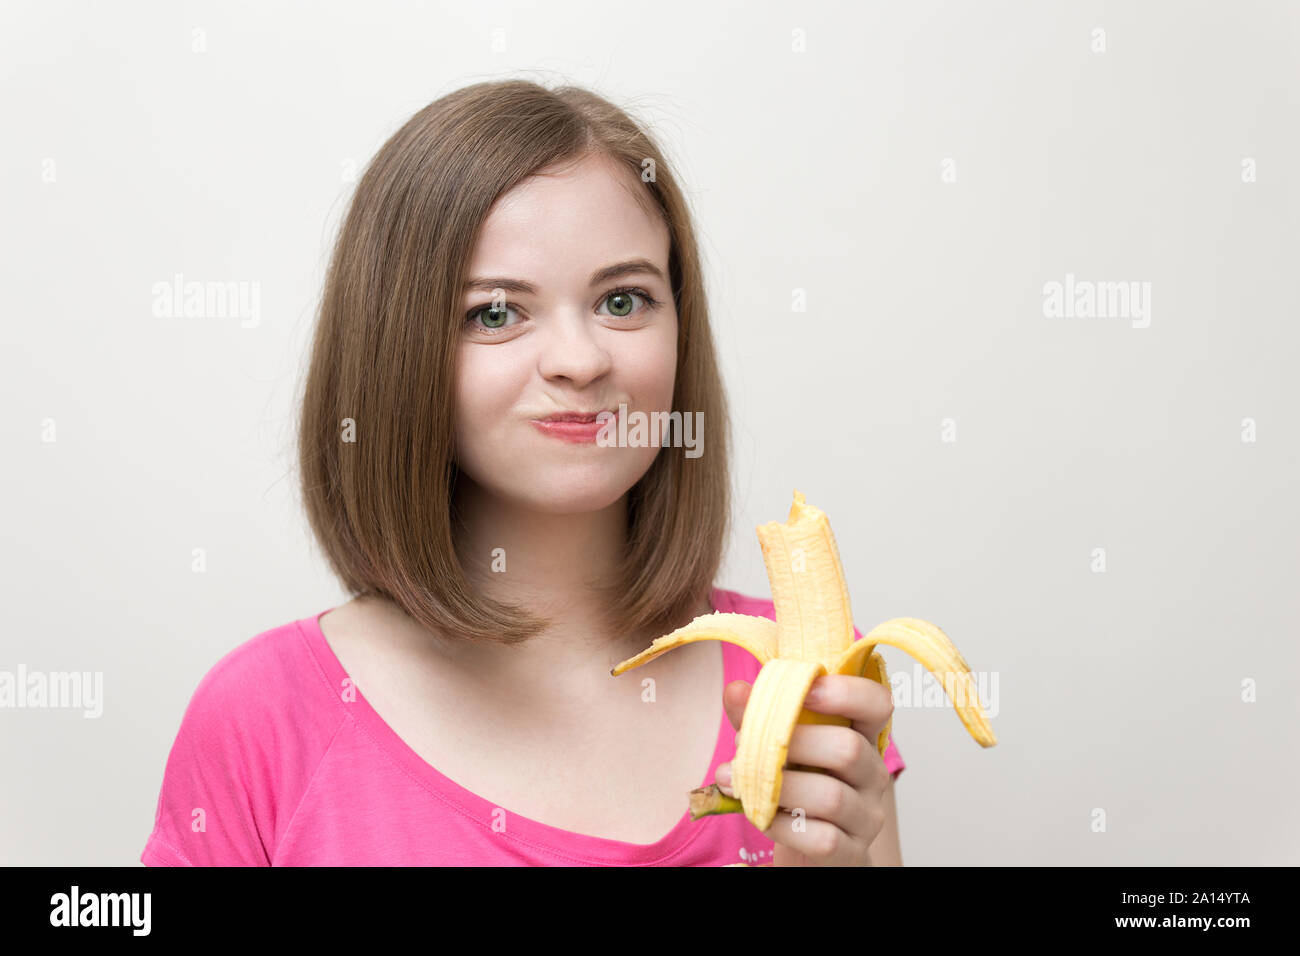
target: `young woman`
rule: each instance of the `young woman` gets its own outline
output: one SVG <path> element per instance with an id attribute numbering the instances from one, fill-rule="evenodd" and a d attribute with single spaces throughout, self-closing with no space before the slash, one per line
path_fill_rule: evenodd
<path id="1" fill-rule="evenodd" d="M 727 409 L 715 355 L 693 227 L 677 177 L 649 135 L 621 110 L 588 91 L 505 80 L 468 86 L 423 108 L 380 149 L 359 184 L 329 266 L 302 404 L 300 459 L 305 507 L 315 534 L 351 601 L 262 633 L 230 652 L 205 676 L 189 705 L 167 765 L 155 826 L 141 859 L 147 864 L 324 865 L 546 865 L 901 864 L 892 781 L 904 766 L 892 742 L 882 758 L 871 744 L 893 708 L 888 689 L 865 678 L 823 677 L 817 710 L 853 718 L 853 727 L 800 726 L 787 759 L 830 773 L 786 771 L 781 805 L 805 808 L 804 827 L 783 811 L 764 833 L 738 814 L 689 819 L 687 792 L 726 777 L 757 661 L 733 644 L 703 641 L 662 656 L 628 677 L 611 678 L 611 668 L 698 615 L 721 611 L 774 617 L 773 602 L 713 586 L 730 523 Z M 594 436 L 602 411 L 629 417 L 676 410 L 707 426 L 697 452 L 666 441 L 610 445 Z"/>

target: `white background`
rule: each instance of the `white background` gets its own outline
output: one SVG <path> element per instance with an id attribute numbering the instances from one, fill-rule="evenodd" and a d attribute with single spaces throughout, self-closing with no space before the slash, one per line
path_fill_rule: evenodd
<path id="1" fill-rule="evenodd" d="M 995 749 L 977 747 L 949 707 L 896 709 L 901 843 L 906 864 L 1300 864 L 1298 704 L 1297 263 L 1300 250 L 1300 13 L 1294 3 L 410 3 L 358 3 L 5 3 L 0 14 L 0 276 L 3 280 L 3 669 L 103 671 L 105 712 L 97 721 L 68 710 L 0 710 L 0 864 L 135 864 L 150 830 L 166 757 L 187 701 L 204 672 L 239 642 L 344 599 L 309 537 L 297 495 L 292 419 L 327 254 L 359 169 L 416 109 L 466 83 L 509 77 L 589 85 L 648 122 L 674 162 L 695 210 L 734 421 L 735 532 L 719 586 L 768 595 L 754 524 L 784 519 L 795 487 L 831 516 L 861 630 L 893 616 L 922 616 L 943 626 L 975 670 L 998 675 Z M 151 288 L 174 277 L 260 283 L 261 322 L 154 318 Z M 1078 280 L 1151 282 L 1151 322 L 1045 318 L 1043 284 Z M 911 658 L 885 647 L 890 670 L 912 670 Z M 197 547 L 207 551 L 207 573 L 190 571 Z M 807 312 L 792 311 L 793 289 L 806 290 Z"/>

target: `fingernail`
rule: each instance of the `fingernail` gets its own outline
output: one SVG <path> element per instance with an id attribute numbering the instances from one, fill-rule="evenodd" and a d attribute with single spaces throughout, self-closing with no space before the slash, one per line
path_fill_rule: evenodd
<path id="1" fill-rule="evenodd" d="M 719 765 L 715 773 L 715 782 L 721 791 L 728 796 L 735 796 L 730 788 L 731 778 L 731 764 L 728 762 Z"/>

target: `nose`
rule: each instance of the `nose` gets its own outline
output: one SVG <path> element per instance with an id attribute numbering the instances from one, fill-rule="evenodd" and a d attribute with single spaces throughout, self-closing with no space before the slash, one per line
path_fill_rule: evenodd
<path id="1" fill-rule="evenodd" d="M 611 366 L 611 356 L 599 339 L 599 328 L 590 317 L 580 312 L 567 312 L 556 314 L 543 330 L 544 339 L 539 356 L 539 373 L 548 379 L 566 379 L 576 387 L 583 387 L 607 373 Z"/>

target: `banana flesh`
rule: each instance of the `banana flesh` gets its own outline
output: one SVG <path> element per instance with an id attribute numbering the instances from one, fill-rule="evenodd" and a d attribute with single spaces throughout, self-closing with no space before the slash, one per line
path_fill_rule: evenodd
<path id="1" fill-rule="evenodd" d="M 771 587 L 776 620 L 733 613 L 704 614 L 683 627 L 655 640 L 646 650 L 612 668 L 615 677 L 685 644 L 703 640 L 727 641 L 747 649 L 762 664 L 745 709 L 732 767 L 734 799 L 721 793 L 716 785 L 691 791 L 691 817 L 741 811 L 760 832 L 768 829 L 778 810 L 784 769 L 817 770 L 786 763 L 792 731 L 799 724 L 851 725 L 849 719 L 808 710 L 802 706 L 811 684 L 824 673 L 864 676 L 889 687 L 886 665 L 876 646 L 882 643 L 902 650 L 938 677 L 967 732 L 984 748 L 996 745 L 996 737 L 978 698 L 968 665 L 944 632 L 935 625 L 916 618 L 891 618 L 855 642 L 849 595 L 833 533 L 826 515 L 796 491 L 786 523 L 769 522 L 756 528 Z M 892 716 L 875 740 L 880 755 L 887 749 Z"/>

